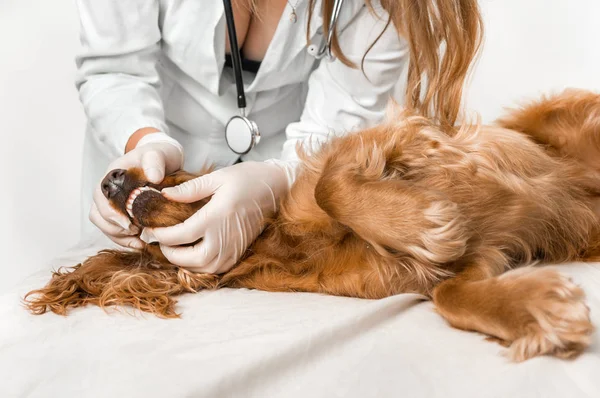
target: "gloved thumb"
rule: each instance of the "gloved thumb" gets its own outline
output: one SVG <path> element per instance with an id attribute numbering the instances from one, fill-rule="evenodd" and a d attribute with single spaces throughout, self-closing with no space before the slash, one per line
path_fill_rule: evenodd
<path id="1" fill-rule="evenodd" d="M 184 203 L 190 203 L 198 201 L 207 197 L 215 193 L 215 191 L 219 188 L 220 184 L 214 176 L 215 173 L 211 173 L 206 175 L 192 179 L 174 187 L 164 188 L 161 192 L 169 199 Z"/>
<path id="2" fill-rule="evenodd" d="M 161 153 L 157 151 L 148 151 L 142 155 L 141 161 L 141 165 L 145 175 L 148 180 L 152 183 L 158 184 L 164 179 L 165 173 L 165 160 Z"/>

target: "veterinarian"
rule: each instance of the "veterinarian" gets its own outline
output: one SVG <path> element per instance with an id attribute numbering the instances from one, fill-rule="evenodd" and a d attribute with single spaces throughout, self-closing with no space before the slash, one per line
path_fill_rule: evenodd
<path id="1" fill-rule="evenodd" d="M 232 24 L 225 11 L 228 1 L 160 0 L 77 0 L 81 27 L 81 51 L 77 58 L 77 87 L 88 119 L 83 165 L 84 203 L 92 223 L 119 245 L 141 248 L 140 231 L 108 204 L 98 184 L 109 169 L 141 167 L 150 181 L 158 184 L 165 175 L 182 168 L 193 172 L 212 165 L 218 170 L 163 192 L 171 200 L 191 202 L 213 195 L 210 203 L 181 225 L 143 232 L 144 240 L 160 241 L 163 254 L 174 264 L 199 272 L 222 273 L 231 268 L 262 230 L 265 218 L 276 212 L 278 202 L 294 182 L 298 161 L 297 144 L 310 153 L 324 140 L 378 123 L 383 118 L 386 105 L 399 81 L 409 95 L 406 105 L 446 123 L 453 123 L 458 112 L 464 79 L 480 42 L 481 22 L 476 0 L 427 0 L 416 2 L 409 0 L 343 0 L 232 0 Z M 408 79 L 401 81 L 403 67 L 408 66 Z M 447 49 L 442 57 L 438 51 L 442 42 Z M 421 84 L 421 75 L 427 75 L 427 84 Z M 232 52 L 232 43 L 241 50 Z"/>

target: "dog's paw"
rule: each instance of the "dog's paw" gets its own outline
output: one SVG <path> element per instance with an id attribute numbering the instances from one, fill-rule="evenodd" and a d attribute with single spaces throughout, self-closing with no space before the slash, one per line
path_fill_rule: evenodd
<path id="1" fill-rule="evenodd" d="M 514 339 L 511 339 L 508 353 L 511 359 L 519 362 L 540 355 L 551 355 L 563 358 L 573 358 L 579 355 L 591 342 L 591 335 L 594 329 L 590 319 L 589 309 L 585 303 L 585 293 L 568 278 L 555 271 L 549 269 L 529 268 L 524 268 L 505 274 L 498 279 L 502 283 L 512 285 L 510 291 L 518 292 L 521 297 L 515 296 L 511 307 L 518 309 L 514 314 Z"/>

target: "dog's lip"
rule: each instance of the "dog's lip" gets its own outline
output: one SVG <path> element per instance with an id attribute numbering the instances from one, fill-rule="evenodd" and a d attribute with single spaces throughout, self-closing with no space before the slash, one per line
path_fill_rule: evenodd
<path id="1" fill-rule="evenodd" d="M 143 192 L 152 191 L 159 193 L 161 192 L 154 188 L 147 186 L 143 186 L 138 188 L 137 188 L 131 192 L 127 200 L 126 204 L 126 208 L 127 212 L 131 218 L 134 218 L 133 214 L 132 209 L 133 204 L 135 201 Z"/>

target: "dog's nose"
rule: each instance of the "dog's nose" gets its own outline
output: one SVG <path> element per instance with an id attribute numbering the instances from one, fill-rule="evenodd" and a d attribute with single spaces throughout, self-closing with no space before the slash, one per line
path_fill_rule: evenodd
<path id="1" fill-rule="evenodd" d="M 106 175 L 101 184 L 101 188 L 102 192 L 107 199 L 114 197 L 118 192 L 122 190 L 125 179 L 126 170 L 120 169 L 116 169 L 111 171 Z"/>

